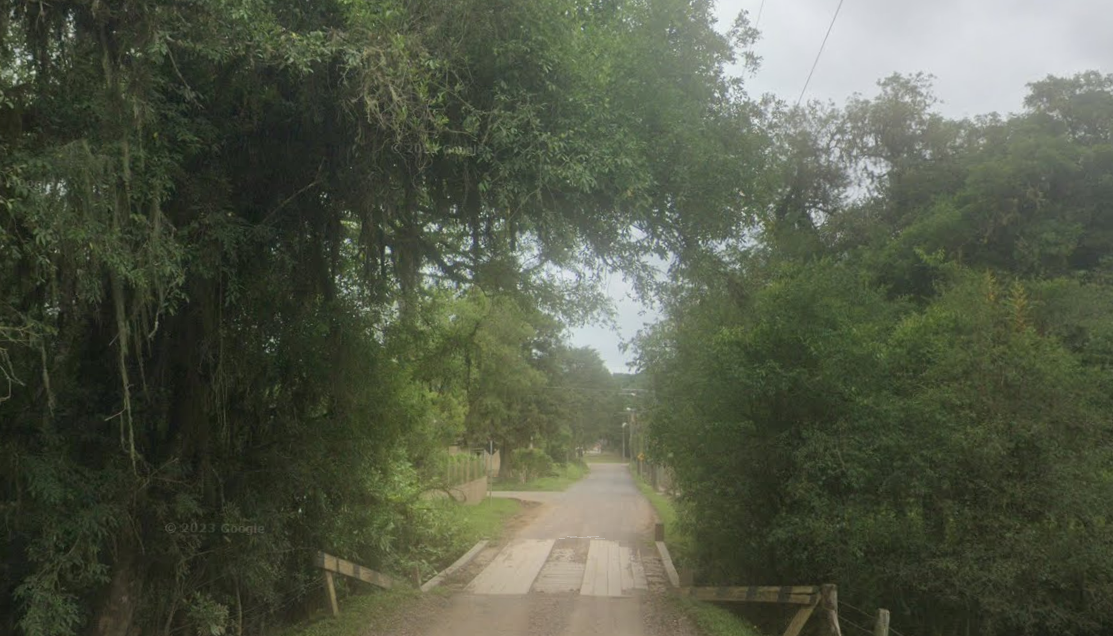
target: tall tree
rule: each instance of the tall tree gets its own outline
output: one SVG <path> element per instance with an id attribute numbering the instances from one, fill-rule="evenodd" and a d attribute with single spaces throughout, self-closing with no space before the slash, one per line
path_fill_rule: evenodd
<path id="1" fill-rule="evenodd" d="M 636 269 L 637 255 L 651 249 L 691 252 L 704 239 L 726 236 L 742 215 L 733 179 L 743 168 L 749 141 L 741 99 L 722 74 L 733 47 L 712 29 L 708 3 L 481 0 L 441 3 L 388 0 L 204 0 L 170 3 L 153 0 L 7 2 L 0 3 L 0 497 L 4 545 L 12 548 L 0 568 L 0 633 L 123 635 L 135 631 L 258 632 L 301 605 L 314 578 L 303 553 L 326 547 L 366 564 L 399 564 L 422 532 L 411 504 L 419 489 L 409 462 L 441 439 L 442 429 L 521 423 L 509 391 L 537 384 L 528 343 L 541 321 L 514 315 L 525 308 L 581 314 L 593 303 L 562 300 L 565 290 L 582 291 L 602 262 Z M 423 284 L 482 289 L 497 309 L 480 341 L 492 383 L 503 359 L 514 364 L 473 403 L 451 388 L 464 363 L 438 377 L 398 350 L 420 318 Z M 179 522 L 261 524 L 267 532 L 246 537 L 166 531 Z M 545 270 L 555 264 L 581 270 L 583 284 L 562 285 Z"/>
<path id="2" fill-rule="evenodd" d="M 641 363 L 659 399 L 650 425 L 659 456 L 671 453 L 700 557 L 700 569 L 710 580 L 835 580 L 855 606 L 890 606 L 908 634 L 1101 634 L 1108 631 L 1113 564 L 1108 528 L 1113 468 L 1110 346 L 1111 314 L 1106 202 L 1113 163 L 1104 131 L 1113 125 L 1113 92 L 1109 78 L 1092 72 L 1072 78 L 1052 78 L 1032 84 L 1027 113 L 951 122 L 932 112 L 925 77 L 888 77 L 876 99 L 854 98 L 842 112 L 813 107 L 773 122 L 775 188 L 768 188 L 761 234 L 740 237 L 698 268 L 679 269 L 664 300 L 666 318 L 640 339 Z M 1005 599 L 1025 598 L 1023 609 Z"/>

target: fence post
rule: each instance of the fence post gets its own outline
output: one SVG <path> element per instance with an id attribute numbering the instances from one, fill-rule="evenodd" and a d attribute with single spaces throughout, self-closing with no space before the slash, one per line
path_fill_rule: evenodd
<path id="1" fill-rule="evenodd" d="M 826 614 L 827 622 L 827 632 L 828 636 L 841 636 L 841 631 L 838 619 L 837 585 L 831 584 L 825 584 L 821 586 L 821 602 Z"/>
<path id="2" fill-rule="evenodd" d="M 655 523 L 655 541 L 665 541 L 665 528 L 663 523 Z"/>
<path id="3" fill-rule="evenodd" d="M 326 570 L 324 573 L 324 584 L 331 611 L 333 616 L 338 616 L 339 611 L 334 584 L 333 575 L 331 571 Z"/>
<path id="4" fill-rule="evenodd" d="M 874 631 L 874 636 L 889 636 L 889 632 L 890 612 L 885 609 L 879 609 Z"/>

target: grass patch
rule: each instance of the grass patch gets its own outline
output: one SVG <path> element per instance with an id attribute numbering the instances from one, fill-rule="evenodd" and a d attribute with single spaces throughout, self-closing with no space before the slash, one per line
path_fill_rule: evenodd
<path id="1" fill-rule="evenodd" d="M 640 491 L 649 501 L 656 511 L 660 520 L 665 526 L 665 541 L 675 566 L 679 567 L 686 564 L 693 554 L 693 548 L 691 538 L 681 529 L 675 504 L 669 497 L 656 491 L 631 468 L 631 473 Z"/>
<path id="2" fill-rule="evenodd" d="M 599 454 L 585 454 L 583 457 L 586 462 L 590 464 L 595 463 L 626 463 L 627 460 L 617 454 L 611 453 L 603 453 Z"/>
<path id="3" fill-rule="evenodd" d="M 689 598 L 672 596 L 672 601 L 678 603 L 680 607 L 695 623 L 704 636 L 762 636 L 761 632 L 751 624 L 723 607 Z M 665 541 L 675 566 L 679 568 L 693 558 L 694 548 L 692 538 L 681 529 L 675 504 L 669 497 L 656 491 L 643 479 L 637 475 L 636 469 L 632 466 L 631 473 L 638 488 L 653 506 L 665 528 Z"/>
<path id="4" fill-rule="evenodd" d="M 572 462 L 556 467 L 556 474 L 538 478 L 522 483 L 515 480 L 497 481 L 490 488 L 494 491 L 562 491 L 585 476 L 590 471 L 585 465 Z"/>
<path id="5" fill-rule="evenodd" d="M 282 636 L 363 636 L 376 624 L 389 624 L 393 617 L 409 611 L 422 600 L 422 593 L 418 590 L 404 586 L 397 586 L 390 589 L 377 589 L 340 599 L 340 615 L 333 617 L 325 610 L 321 610 L 309 623 L 293 626 L 280 632 Z"/>
<path id="6" fill-rule="evenodd" d="M 743 619 L 726 609 L 713 604 L 682 597 L 671 597 L 693 621 L 704 636 L 762 636 L 758 629 Z"/>
<path id="7" fill-rule="evenodd" d="M 404 581 L 390 589 L 371 588 L 360 583 L 349 586 L 338 580 L 339 593 L 346 589 L 359 590 L 356 594 L 344 595 L 339 599 L 340 615 L 333 618 L 326 608 L 316 610 L 308 622 L 292 625 L 279 631 L 280 636 L 364 636 L 370 632 L 390 631 L 390 627 L 398 618 L 414 612 L 421 612 L 422 597 L 451 593 L 444 588 L 435 588 L 424 594 Z M 454 561 L 481 539 L 496 541 L 502 538 L 508 522 L 522 510 L 522 503 L 516 499 L 488 498 L 476 505 L 464 505 L 447 498 L 431 503 L 445 508 L 450 512 L 444 521 L 460 529 L 454 540 L 467 545 L 457 554 L 444 554 L 447 562 Z"/>
<path id="8" fill-rule="evenodd" d="M 418 606 L 424 594 L 404 583 L 390 589 L 369 589 L 358 594 L 346 596 L 340 599 L 340 616 L 332 617 L 326 609 L 318 610 L 308 623 L 296 625 L 280 632 L 281 636 L 364 636 L 378 626 L 390 626 L 396 617 L 419 610 Z M 453 507 L 454 522 L 460 524 L 463 534 L 467 539 L 469 548 L 481 539 L 499 540 L 504 533 L 507 522 L 519 512 L 522 506 L 521 502 L 513 499 L 489 498 L 476 505 L 467 506 L 446 500 L 444 505 Z M 435 588 L 425 595 L 450 593 L 443 588 Z"/>
<path id="9" fill-rule="evenodd" d="M 488 497 L 478 504 L 470 506 L 461 505 L 458 512 L 461 522 L 467 526 L 467 535 L 472 544 L 482 539 L 498 541 L 504 532 L 506 523 L 521 510 L 521 502 L 515 499 Z"/>

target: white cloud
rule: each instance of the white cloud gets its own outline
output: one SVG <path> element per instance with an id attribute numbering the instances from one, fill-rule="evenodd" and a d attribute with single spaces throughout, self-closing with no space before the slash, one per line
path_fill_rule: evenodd
<path id="1" fill-rule="evenodd" d="M 908 0 L 846 0 L 805 97 L 843 102 L 853 92 L 872 93 L 877 80 L 896 72 L 911 73 L 922 71 L 937 75 L 936 92 L 943 101 L 942 111 L 952 117 L 991 112 L 1015 112 L 1021 108 L 1027 84 L 1051 74 L 1067 75 L 1095 68 L 1108 71 L 1113 62 L 1113 38 L 1108 38 L 1108 25 L 1113 23 L 1113 3 L 1095 0 L 946 0 L 928 3 Z M 764 64 L 750 84 L 752 93 L 770 92 L 794 101 L 801 89 L 839 0 L 766 0 L 761 23 L 762 38 L 756 48 Z M 761 0 L 728 0 L 719 3 L 717 12 L 722 26 L 745 8 L 755 17 Z"/>

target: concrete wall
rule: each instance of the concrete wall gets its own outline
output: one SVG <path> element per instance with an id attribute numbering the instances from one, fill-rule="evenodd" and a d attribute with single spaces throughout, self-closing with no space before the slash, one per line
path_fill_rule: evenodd
<path id="1" fill-rule="evenodd" d="M 454 497 L 466 504 L 471 505 L 478 504 L 487 496 L 488 484 L 488 480 L 485 476 L 457 486 L 452 489 Z"/>
<path id="2" fill-rule="evenodd" d="M 474 505 L 480 503 L 486 497 L 487 493 L 488 484 L 486 476 L 474 480 L 453 486 L 448 489 L 451 493 L 453 498 L 467 505 Z M 443 498 L 449 496 L 444 490 L 432 490 L 424 493 L 422 497 L 429 498 Z"/>

